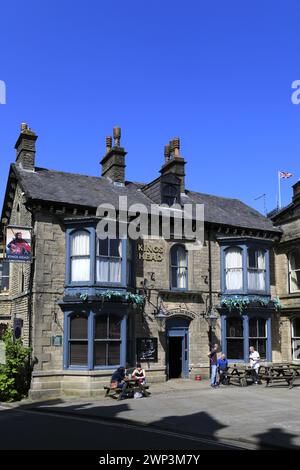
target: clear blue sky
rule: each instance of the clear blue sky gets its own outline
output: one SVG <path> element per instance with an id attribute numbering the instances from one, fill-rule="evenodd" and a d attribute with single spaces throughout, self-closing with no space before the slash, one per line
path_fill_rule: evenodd
<path id="1" fill-rule="evenodd" d="M 14 146 L 22 120 L 26 122 L 40 135 L 37 144 L 37 166 L 100 176 L 99 160 L 104 154 L 106 136 L 115 124 L 122 127 L 122 143 L 127 151 L 127 180 L 148 181 L 155 178 L 163 161 L 163 148 L 170 138 L 180 135 L 183 155 L 186 159 L 187 187 L 198 191 L 239 198 L 262 211 L 264 202 L 253 199 L 266 192 L 268 211 L 276 205 L 277 170 L 291 171 L 294 177 L 282 183 L 283 203 L 289 203 L 292 185 L 300 176 L 300 107 L 291 103 L 291 83 L 300 77 L 300 1 L 248 0 L 209 0 L 153 0 L 146 2 L 135 0 L 88 0 L 84 2 L 77 0 L 15 0 L 11 2 L 2 2 L 0 24 L 0 79 L 7 83 L 7 105 L 0 105 L 0 196 L 2 200 L 9 164 L 15 159 Z"/>

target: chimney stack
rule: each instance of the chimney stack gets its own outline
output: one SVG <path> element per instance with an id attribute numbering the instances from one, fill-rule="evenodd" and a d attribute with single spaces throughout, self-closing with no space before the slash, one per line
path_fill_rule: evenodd
<path id="1" fill-rule="evenodd" d="M 170 141 L 168 145 L 165 146 L 164 151 L 165 158 L 165 162 L 160 171 L 161 174 L 164 175 L 170 173 L 175 174 L 180 180 L 180 189 L 181 193 L 185 193 L 185 174 L 184 167 L 186 163 L 184 159 L 180 154 L 180 139 L 177 137 Z"/>
<path id="2" fill-rule="evenodd" d="M 16 161 L 17 165 L 21 166 L 22 168 L 30 170 L 34 170 L 35 166 L 35 154 L 36 150 L 35 143 L 38 137 L 28 126 L 26 123 L 21 123 L 21 131 L 17 141 L 15 145 L 16 153 Z"/>
<path id="3" fill-rule="evenodd" d="M 112 137 L 110 136 L 106 137 L 106 154 L 101 161 L 102 171 L 102 176 L 107 178 L 114 182 L 124 184 L 125 180 L 125 159 L 126 153 L 125 149 L 120 146 L 121 133 L 121 129 L 118 127 L 113 127 L 113 134 L 114 144 L 112 147 Z"/>

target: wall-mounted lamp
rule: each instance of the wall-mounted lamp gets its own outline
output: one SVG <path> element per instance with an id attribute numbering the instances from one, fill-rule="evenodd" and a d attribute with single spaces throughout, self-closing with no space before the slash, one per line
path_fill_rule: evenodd
<path id="1" fill-rule="evenodd" d="M 213 308 L 212 308 L 207 311 L 207 312 L 202 314 L 202 317 L 206 320 L 208 324 L 210 329 L 213 330 L 216 328 L 216 324 L 219 317 L 219 316 Z"/>

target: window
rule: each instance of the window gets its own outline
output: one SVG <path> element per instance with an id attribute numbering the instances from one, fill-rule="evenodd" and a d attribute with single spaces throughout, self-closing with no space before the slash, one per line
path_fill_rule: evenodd
<path id="1" fill-rule="evenodd" d="M 266 359 L 267 349 L 267 335 L 266 320 L 261 318 L 250 318 L 249 321 L 249 346 L 254 346 L 257 351 L 259 352 L 261 359 Z"/>
<path id="2" fill-rule="evenodd" d="M 233 291 L 242 290 L 243 286 L 243 261 L 242 250 L 237 247 L 233 247 L 226 250 L 225 259 L 225 280 L 226 290 L 231 290 Z"/>
<path id="3" fill-rule="evenodd" d="M 171 248 L 170 258 L 171 262 L 171 288 L 178 289 L 187 289 L 187 254 L 184 248 L 180 245 L 176 245 Z"/>
<path id="4" fill-rule="evenodd" d="M 121 283 L 122 252 L 122 245 L 121 240 L 115 239 L 107 239 L 97 241 L 97 249 L 96 272 L 96 276 L 97 282 L 102 282 Z"/>
<path id="5" fill-rule="evenodd" d="M 75 232 L 74 232 L 71 238 L 71 282 L 84 282 L 90 280 L 90 233 L 84 230 L 80 230 Z"/>
<path id="6" fill-rule="evenodd" d="M 300 316 L 299 318 L 295 318 L 292 322 L 292 354 L 293 360 L 300 360 Z"/>
<path id="7" fill-rule="evenodd" d="M 300 291 L 300 251 L 295 251 L 289 254 L 289 285 L 290 291 L 291 293 Z"/>
<path id="8" fill-rule="evenodd" d="M 226 323 L 226 332 L 227 354 L 227 358 L 237 360 L 244 359 L 244 336 L 243 319 L 239 318 L 229 317 Z"/>
<path id="9" fill-rule="evenodd" d="M 115 366 L 120 365 L 121 327 L 121 319 L 118 315 L 97 315 L 95 318 L 95 327 L 94 350 L 94 366 Z"/>
<path id="10" fill-rule="evenodd" d="M 179 190 L 179 186 L 174 184 L 169 184 L 164 183 L 163 186 L 162 202 L 167 205 L 171 206 L 174 204 L 180 203 Z"/>
<path id="11" fill-rule="evenodd" d="M 9 262 L 5 260 L 0 260 L 0 293 L 8 292 L 9 288 Z"/>
<path id="12" fill-rule="evenodd" d="M 252 291 L 265 291 L 266 287 L 266 276 L 265 257 L 265 253 L 263 250 L 259 250 L 252 248 L 248 248 L 248 289 Z"/>
<path id="13" fill-rule="evenodd" d="M 88 362 L 88 319 L 86 314 L 74 314 L 70 316 L 69 350 L 69 366 L 87 366 Z"/>

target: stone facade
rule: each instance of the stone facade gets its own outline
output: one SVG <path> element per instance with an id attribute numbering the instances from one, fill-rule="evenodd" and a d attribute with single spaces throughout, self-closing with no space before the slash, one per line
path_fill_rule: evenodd
<path id="1" fill-rule="evenodd" d="M 278 247 L 274 248 L 281 235 L 277 228 L 262 216 L 250 220 L 251 212 L 247 206 L 232 206 L 238 202 L 205 196 L 206 204 L 219 205 L 222 214 L 227 206 L 228 219 L 221 220 L 211 211 L 205 225 L 203 245 L 199 250 L 187 249 L 187 284 L 185 289 L 171 289 L 170 259 L 172 247 L 179 245 L 185 246 L 187 240 L 148 240 L 136 243 L 132 261 L 134 278 L 132 284 L 121 287 L 118 292 L 139 294 L 145 298 L 144 307 L 135 309 L 127 303 L 119 307 L 99 300 L 98 294 L 109 287 L 92 285 L 76 286 L 69 282 L 69 234 L 78 225 L 85 227 L 96 215 L 97 207 L 83 202 L 87 192 L 92 191 L 94 184 L 107 186 L 102 196 L 98 198 L 98 203 L 110 198 L 107 191 L 130 191 L 132 186 L 125 187 L 125 150 L 119 146 L 118 132 L 114 148 L 108 145 L 106 155 L 102 161 L 102 176 L 95 182 L 92 178 L 84 189 L 80 183 L 76 189 L 76 175 L 66 176 L 74 178 L 73 191 L 82 191 L 82 199 L 78 193 L 74 202 L 72 192 L 68 200 L 59 197 L 66 184 L 61 180 L 66 175 L 53 172 L 50 179 L 46 170 L 45 177 L 50 190 L 48 195 L 46 186 L 39 190 L 41 173 L 35 167 L 35 143 L 37 136 L 24 124 L 17 145 L 17 161 L 10 171 L 2 218 L 3 227 L 9 225 L 33 227 L 33 263 L 11 263 L 9 296 L 0 296 L 0 317 L 6 316 L 13 323 L 13 318 L 21 318 L 23 322 L 22 336 L 25 344 L 33 347 L 33 354 L 37 359 L 34 369 L 30 394 L 32 398 L 41 399 L 62 395 L 79 396 L 97 396 L 103 392 L 103 384 L 108 382 L 114 367 L 96 368 L 73 368 L 65 365 L 70 331 L 66 331 L 70 311 L 90 311 L 99 314 L 104 309 L 124 309 L 128 327 L 126 357 L 128 348 L 132 348 L 132 355 L 122 365 L 133 366 L 136 360 L 136 340 L 140 338 L 156 338 L 158 346 L 157 361 L 143 362 L 150 382 L 170 379 L 170 339 L 177 327 L 186 342 L 180 360 L 188 363 L 184 377 L 209 376 L 209 363 L 207 355 L 211 343 L 218 342 L 224 345 L 227 340 L 221 318 L 225 321 L 228 311 L 222 305 L 222 297 L 225 293 L 222 278 L 224 267 L 222 256 L 222 246 L 229 240 L 244 240 L 245 247 L 251 242 L 267 247 L 270 252 L 270 269 L 266 271 L 270 279 L 270 291 L 266 291 L 264 299 L 280 296 L 286 309 L 291 299 L 284 300 L 286 277 L 284 265 L 285 256 Z M 276 362 L 290 360 L 288 352 L 291 339 L 287 335 L 289 326 L 285 316 L 281 316 L 268 306 L 250 309 L 249 318 L 267 314 L 270 320 L 272 340 L 271 351 Z M 161 172 L 164 179 L 169 169 L 179 180 L 181 197 L 191 197 L 184 185 L 184 159 L 179 154 L 179 139 L 173 141 L 173 157 L 169 150 Z M 160 179 L 146 185 L 135 186 L 133 198 L 139 198 L 142 202 L 160 197 Z M 141 242 L 151 252 L 159 251 L 160 257 L 141 256 L 138 246 Z M 249 210 L 249 221 L 240 225 L 238 216 L 235 222 L 229 217 L 241 208 L 241 218 L 245 219 Z M 167 313 L 165 322 L 162 326 L 155 317 L 160 307 Z M 218 319 L 214 327 L 210 326 L 208 315 L 211 311 L 218 312 Z M 54 338 L 60 337 L 63 343 L 53 343 Z M 88 358 L 95 354 L 89 348 Z"/>

